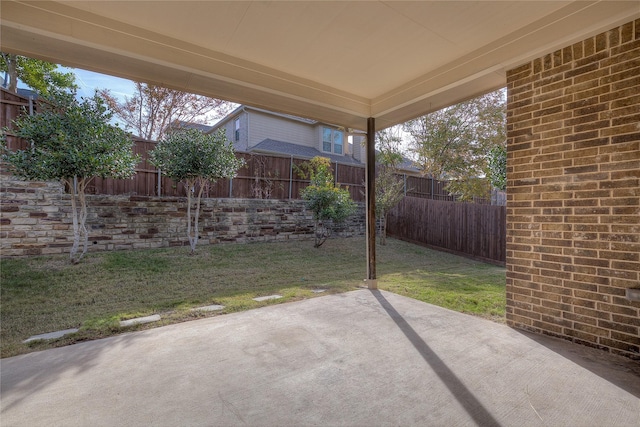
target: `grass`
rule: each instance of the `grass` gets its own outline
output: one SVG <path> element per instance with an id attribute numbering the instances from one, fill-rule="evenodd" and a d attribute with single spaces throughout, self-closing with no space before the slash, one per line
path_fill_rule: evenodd
<path id="1" fill-rule="evenodd" d="M 363 238 L 331 239 L 318 249 L 314 249 L 311 241 L 233 245 L 200 246 L 194 256 L 189 256 L 186 248 L 109 252 L 90 254 L 78 265 L 70 265 L 67 256 L 58 256 L 0 259 L 0 356 L 5 357 L 112 335 L 126 331 L 149 328 L 188 320 L 255 308 L 266 305 L 352 290 L 362 285 L 365 274 L 365 243 Z M 388 238 L 387 245 L 377 247 L 377 272 L 379 288 L 448 308 L 503 322 L 505 311 L 505 269 Z M 79 332 L 56 340 L 21 343 L 30 336 L 70 328 L 80 328 Z M 153 314 L 161 314 L 161 322 L 121 328 L 118 321 Z M 212 304 L 225 305 L 223 312 L 197 312 L 190 308 Z M 251 298 L 275 294 L 284 295 L 282 299 L 255 303 Z M 328 289 L 322 294 L 312 293 L 315 288 Z"/>

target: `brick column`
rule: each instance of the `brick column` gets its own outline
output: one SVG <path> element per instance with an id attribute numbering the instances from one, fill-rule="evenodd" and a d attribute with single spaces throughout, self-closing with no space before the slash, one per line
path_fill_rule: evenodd
<path id="1" fill-rule="evenodd" d="M 529 62 L 507 73 L 508 93 L 507 123 L 508 145 L 507 234 L 507 320 L 510 325 L 540 333 L 552 335 L 634 358 L 640 359 L 640 301 L 635 300 L 628 289 L 640 288 L 640 20 L 636 20 Z"/>

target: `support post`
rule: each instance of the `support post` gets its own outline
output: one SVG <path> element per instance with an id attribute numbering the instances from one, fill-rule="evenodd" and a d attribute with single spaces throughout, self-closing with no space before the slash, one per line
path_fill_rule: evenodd
<path id="1" fill-rule="evenodd" d="M 375 118 L 370 117 L 367 121 L 366 165 L 366 216 L 367 220 L 366 227 L 367 253 L 367 287 L 370 289 L 377 289 L 376 262 L 376 245 L 375 241 L 376 229 L 375 204 Z"/>

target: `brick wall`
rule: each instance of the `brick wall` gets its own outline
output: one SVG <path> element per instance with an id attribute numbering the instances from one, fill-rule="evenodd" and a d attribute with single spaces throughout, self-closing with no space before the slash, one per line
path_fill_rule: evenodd
<path id="1" fill-rule="evenodd" d="M 640 359 L 640 303 L 627 296 L 629 288 L 640 288 L 640 20 L 636 20 L 525 64 L 507 73 L 508 93 L 507 124 L 508 130 L 507 251 L 507 321 L 513 326 L 574 341 Z"/>
<path id="2" fill-rule="evenodd" d="M 90 231 L 90 251 L 134 249 L 189 245 L 186 235 L 186 198 L 169 197 L 90 195 L 87 224 Z M 59 183 L 33 183 L 11 180 L 1 175 L 2 186 L 0 192 L 0 252 L 2 256 L 36 255 L 68 253 L 72 244 L 72 232 L 70 199 Z M 270 241 L 294 239 L 313 239 L 313 224 L 311 212 L 305 209 L 304 201 L 298 200 L 232 199 L 203 199 L 200 221 L 201 229 L 199 245 L 235 242 Z M 340 231 L 341 236 L 363 235 L 365 230 L 364 217 L 364 207 L 361 203 L 359 211 Z"/>

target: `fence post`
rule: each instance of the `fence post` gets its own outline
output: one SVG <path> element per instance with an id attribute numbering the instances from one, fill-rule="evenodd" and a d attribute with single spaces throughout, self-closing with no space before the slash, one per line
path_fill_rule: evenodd
<path id="1" fill-rule="evenodd" d="M 403 175 L 403 191 L 405 197 L 407 194 L 407 176 L 405 172 Z"/>
<path id="2" fill-rule="evenodd" d="M 229 181 L 229 198 L 233 198 L 233 178 L 230 178 Z"/>
<path id="3" fill-rule="evenodd" d="M 289 193 L 289 200 L 293 199 L 292 198 L 292 184 L 293 166 L 293 155 L 291 155 L 290 160 L 290 165 L 289 184 L 289 190 L 288 195 Z"/>
<path id="4" fill-rule="evenodd" d="M 157 172 L 158 175 L 157 180 L 157 196 L 160 197 L 162 196 L 161 179 L 161 175 L 162 173 L 160 169 L 158 167 Z"/>

